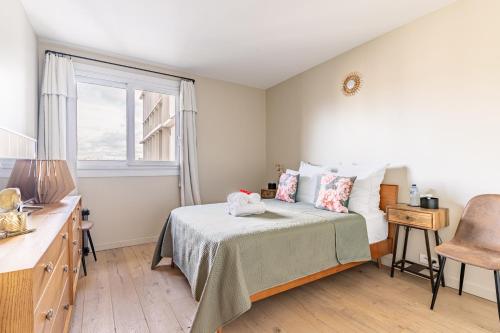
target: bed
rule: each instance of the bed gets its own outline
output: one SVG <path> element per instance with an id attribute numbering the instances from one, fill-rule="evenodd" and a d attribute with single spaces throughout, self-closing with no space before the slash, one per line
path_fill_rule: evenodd
<path id="1" fill-rule="evenodd" d="M 226 204 L 213 204 L 178 208 L 171 213 L 161 232 L 152 262 L 153 270 L 163 257 L 169 257 L 187 278 L 194 298 L 199 302 L 198 309 L 192 324 L 191 333 L 206 333 L 221 332 L 223 326 L 250 309 L 252 303 L 282 292 L 373 260 L 379 263 L 382 256 L 391 252 L 393 231 L 383 219 L 383 214 L 372 214 L 364 216 L 355 213 L 343 214 L 316 209 L 311 204 L 299 203 L 292 204 L 269 199 L 266 203 L 268 211 L 262 215 L 237 218 L 226 214 Z M 385 211 L 386 205 L 397 202 L 398 186 L 382 184 L 380 192 L 380 210 Z"/>

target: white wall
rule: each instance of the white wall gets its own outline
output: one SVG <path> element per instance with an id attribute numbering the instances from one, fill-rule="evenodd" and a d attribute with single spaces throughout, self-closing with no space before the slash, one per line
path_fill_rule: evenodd
<path id="1" fill-rule="evenodd" d="M 8 129 L 33 138 L 36 134 L 35 127 L 37 111 L 37 42 L 36 37 L 19 0 L 3 0 L 0 6 L 0 102 L 0 127 Z"/>
<path id="2" fill-rule="evenodd" d="M 101 54 L 45 41 L 40 41 L 39 46 L 39 60 L 41 64 L 46 49 L 88 56 L 143 68 L 193 77 L 196 81 L 198 111 L 198 146 L 201 196 L 204 203 L 224 201 L 228 193 L 243 187 L 255 191 L 259 191 L 265 175 L 265 94 L 263 90 L 211 79 L 175 72 L 169 69 L 113 56 Z M 84 206 L 91 210 L 91 218 L 95 223 L 93 239 L 99 249 L 156 240 L 165 220 L 172 209 L 179 206 L 178 176 L 166 177 L 124 177 L 102 178 L 78 178 L 78 188 L 83 198 Z"/>
<path id="3" fill-rule="evenodd" d="M 373 162 L 385 161 L 404 168 L 389 171 L 385 181 L 402 185 L 400 200 L 406 201 L 408 184 L 416 182 L 424 193 L 431 191 L 439 197 L 441 206 L 450 208 L 450 226 L 441 232 L 443 238 L 448 241 L 454 234 L 463 207 L 471 197 L 481 193 L 500 193 L 500 156 L 496 145 L 500 142 L 500 93 L 500 45 L 498 41 L 500 2 L 495 0 L 469 0 L 458 2 L 352 50 L 267 90 L 267 178 L 275 177 L 273 166 L 277 161 L 295 169 L 301 159 L 317 163 L 326 164 L 340 161 Z M 464 290 L 494 300 L 493 272 L 470 267 L 466 271 Z M 341 91 L 341 84 L 346 74 L 352 71 L 359 71 L 365 83 L 359 93 L 351 97 L 344 96 Z M 418 261 L 418 253 L 425 253 L 423 232 L 414 231 L 409 242 L 409 258 Z M 449 260 L 446 271 L 446 281 L 453 286 L 458 286 L 459 264 Z"/>

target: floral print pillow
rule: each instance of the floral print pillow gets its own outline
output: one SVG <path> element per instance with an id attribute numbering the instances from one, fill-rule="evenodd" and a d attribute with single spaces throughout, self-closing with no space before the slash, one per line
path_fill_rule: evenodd
<path id="1" fill-rule="evenodd" d="M 348 203 L 350 194 L 356 177 L 341 177 L 334 173 L 329 173 L 322 176 L 320 182 L 320 186 L 315 203 L 316 208 L 324 209 L 340 213 L 348 213 Z"/>
<path id="2" fill-rule="evenodd" d="M 296 197 L 299 174 L 294 174 L 284 173 L 280 176 L 278 188 L 276 194 L 275 199 L 293 203 L 296 202 Z"/>

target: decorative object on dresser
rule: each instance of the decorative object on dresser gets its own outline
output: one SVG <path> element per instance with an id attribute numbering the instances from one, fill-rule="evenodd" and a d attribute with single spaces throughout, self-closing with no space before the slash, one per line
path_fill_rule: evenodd
<path id="1" fill-rule="evenodd" d="M 347 75 L 344 80 L 342 86 L 342 90 L 345 96 L 351 96 L 357 93 L 361 87 L 362 83 L 361 77 L 359 73 L 355 72 L 352 72 Z"/>
<path id="2" fill-rule="evenodd" d="M 17 188 L 7 188 L 0 191 L 0 213 L 4 213 L 6 212 L 18 210 L 22 203 L 21 198 L 21 193 L 19 189 Z"/>
<path id="3" fill-rule="evenodd" d="M 14 236 L 27 230 L 26 223 L 27 213 L 18 211 L 22 204 L 20 190 L 17 188 L 6 188 L 0 192 L 0 230 L 1 234 L 0 238 L 5 238 Z"/>
<path id="4" fill-rule="evenodd" d="M 261 198 L 264 199 L 274 199 L 276 195 L 276 189 L 261 189 Z"/>
<path id="5" fill-rule="evenodd" d="M 81 258 L 81 239 L 80 196 L 70 196 L 58 203 L 47 205 L 41 210 L 35 212 L 28 217 L 28 227 L 37 229 L 37 232 L 23 235 L 9 239 L 0 240 L 0 332 L 68 332 L 72 308 L 74 303 Z"/>
<path id="6" fill-rule="evenodd" d="M 7 187 L 19 187 L 23 196 L 26 191 L 26 198 L 34 198 L 35 203 L 41 203 L 48 204 L 58 202 L 70 193 L 75 189 L 75 184 L 67 164 L 66 160 L 17 160 L 14 166 L 8 182 Z"/>
<path id="7" fill-rule="evenodd" d="M 426 209 L 418 207 L 413 207 L 406 204 L 387 205 L 387 220 L 396 226 L 392 257 L 391 274 L 393 278 L 395 268 L 399 268 L 401 272 L 407 272 L 422 277 L 430 279 L 431 285 L 431 291 L 434 290 L 434 273 L 438 271 L 433 265 L 430 249 L 428 231 L 434 231 L 435 241 L 437 247 L 440 243 L 438 230 L 449 225 L 448 208 L 432 209 Z M 408 242 L 408 237 L 411 229 L 418 229 L 424 231 L 426 250 L 427 262 L 427 266 L 416 263 L 406 259 L 407 246 Z M 398 243 L 398 239 L 400 226 L 405 227 L 405 234 L 402 260 L 396 261 Z M 420 272 L 426 269 L 430 270 L 428 276 Z M 442 259 L 438 256 L 439 267 L 442 265 Z M 442 281 L 443 287 L 445 283 L 443 277 Z"/>
<path id="8" fill-rule="evenodd" d="M 461 267 L 459 287 L 459 295 L 462 294 L 463 283 L 466 263 L 467 264 L 493 271 L 496 289 L 497 306 L 499 319 L 500 319 L 500 221 L 500 195 L 496 194 L 486 194 L 477 196 L 471 199 L 467 204 L 464 210 L 453 239 L 442 244 L 436 247 L 436 251 L 442 258 L 441 266 L 438 274 L 436 286 L 434 287 L 432 300 L 430 308 L 433 310 L 439 289 L 439 281 L 444 279 L 443 273 L 447 258 L 457 261 L 461 263 Z"/>

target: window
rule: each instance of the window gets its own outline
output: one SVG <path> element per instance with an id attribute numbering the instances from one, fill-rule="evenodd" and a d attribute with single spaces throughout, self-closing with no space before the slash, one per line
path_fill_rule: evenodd
<path id="1" fill-rule="evenodd" d="M 175 161 L 176 157 L 176 150 L 175 139 L 176 135 L 175 118 L 176 114 L 175 109 L 175 96 L 143 90 L 135 90 L 135 159 L 147 161 Z"/>
<path id="2" fill-rule="evenodd" d="M 78 176 L 83 177 L 107 176 L 165 175 L 178 174 L 178 127 L 176 123 L 178 118 L 179 96 L 179 81 L 116 70 L 74 62 L 78 95 L 75 111 L 68 111 L 69 129 L 68 135 L 69 158 L 76 160 Z"/>
<path id="3" fill-rule="evenodd" d="M 77 124 L 78 160 L 126 160 L 126 89 L 120 88 L 89 83 L 77 82 Z"/>

